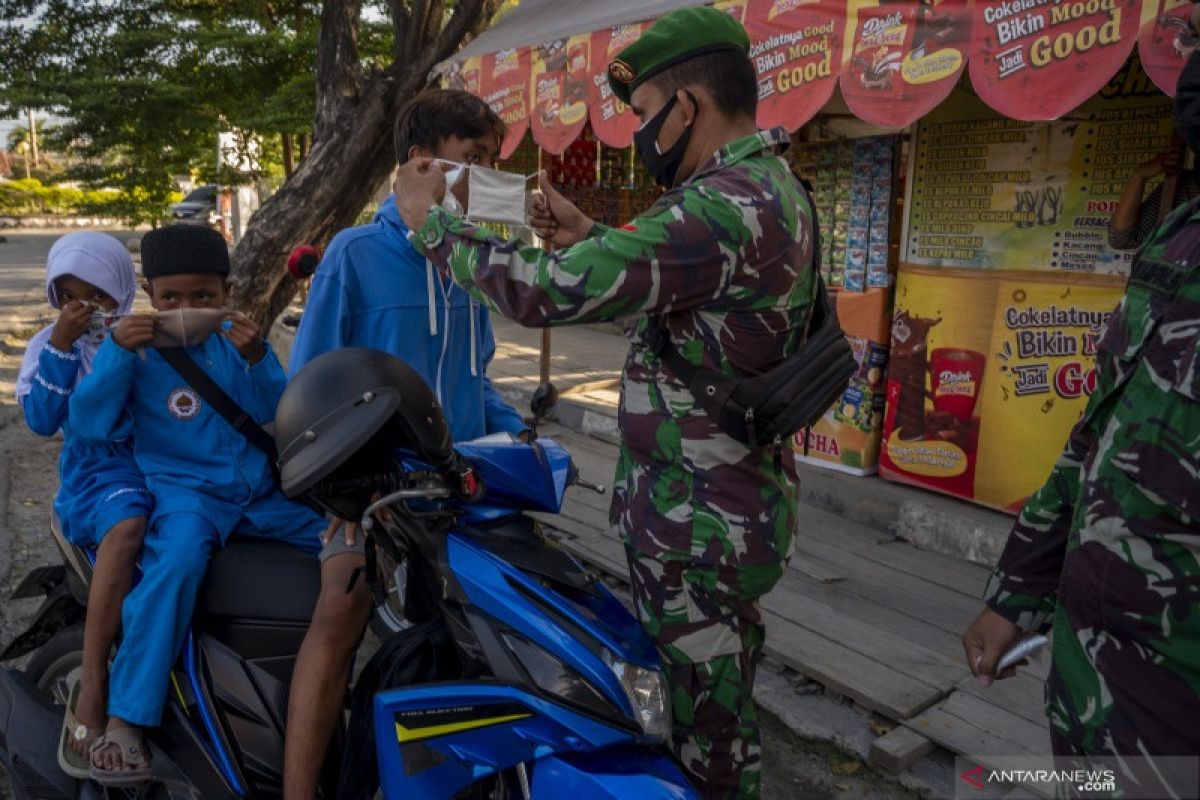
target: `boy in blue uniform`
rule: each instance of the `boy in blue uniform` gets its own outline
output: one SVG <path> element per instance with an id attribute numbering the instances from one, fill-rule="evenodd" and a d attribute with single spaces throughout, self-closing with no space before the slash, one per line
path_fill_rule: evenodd
<path id="1" fill-rule="evenodd" d="M 48 253 L 46 287 L 49 304 L 60 311 L 58 320 L 34 336 L 28 345 L 15 390 L 29 428 L 42 436 L 64 435 L 59 465 L 60 485 L 53 504 L 65 538 L 75 545 L 98 548 L 89 592 L 80 681 L 72 690 L 65 716 L 63 741 L 59 743 L 59 764 L 73 777 L 86 777 L 88 750 L 106 722 L 104 699 L 109 654 L 117 632 L 122 601 L 129 589 L 133 567 L 154 502 L 134 459 L 130 440 L 92 444 L 75 435 L 69 416 L 69 401 L 79 381 L 90 372 L 98 347 L 108 333 L 111 321 L 131 311 L 136 291 L 134 267 L 126 248 L 112 236 L 94 232 L 75 232 L 58 239 Z"/>
<path id="2" fill-rule="evenodd" d="M 456 441 L 465 441 L 496 432 L 522 433 L 526 427 L 520 414 L 500 396 L 485 373 L 496 348 L 487 310 L 451 280 L 445 279 L 410 243 L 408 230 L 400 218 L 393 195 L 381 204 L 371 224 L 344 230 L 332 239 L 314 277 L 289 361 L 289 375 L 295 375 L 308 361 L 326 352 L 347 347 L 370 347 L 399 357 L 423 376 L 437 397 Z M 491 167 L 497 155 L 504 124 L 485 103 L 466 92 L 435 89 L 414 99 L 399 114 L 396 130 L 397 155 L 402 164 L 415 156 L 435 156 L 449 161 Z M 456 192 L 466 192 L 465 179 Z M 464 208 L 469 197 L 458 197 Z"/>
<path id="3" fill-rule="evenodd" d="M 126 783 L 149 770 L 138 727 L 158 724 L 168 688 L 169 669 L 177 656 L 210 555 L 233 534 L 280 540 L 317 555 L 324 521 L 310 509 L 287 500 L 276 486 L 266 455 L 237 431 L 153 349 L 145 349 L 154 337 L 156 322 L 152 315 L 128 316 L 96 353 L 92 375 L 81 384 L 70 401 L 77 434 L 98 442 L 133 434 L 135 457 L 155 500 L 142 558 L 143 578 L 126 599 L 123 611 L 124 636 L 111 673 L 108 728 L 93 747 L 92 777 L 107 783 Z M 182 308 L 223 308 L 227 296 L 228 252 L 221 235 L 205 227 L 174 225 L 151 232 L 142 239 L 143 272 L 153 308 L 161 311 Z M 224 330 L 185 350 L 234 401 L 260 425 L 271 421 L 286 382 L 281 366 L 248 317 L 230 311 Z"/>
<path id="4" fill-rule="evenodd" d="M 371 347 L 402 358 L 424 378 L 437 397 L 456 442 L 499 432 L 525 435 L 524 418 L 500 396 L 485 373 L 496 349 L 487 310 L 434 268 L 411 244 L 411 234 L 400 218 L 393 195 L 378 210 L 372 223 L 343 231 L 333 238 L 316 272 L 289 361 L 289 373 L 294 375 L 309 361 L 326 352 L 346 347 Z M 286 741 L 285 792 L 289 798 L 311 798 L 315 792 L 322 757 L 342 702 L 346 672 L 371 610 L 370 598 L 361 581 L 353 593 L 344 590 L 365 563 L 360 543 L 349 525 L 345 537 L 331 533 L 325 561 L 323 566 L 321 598 L 294 672 Z M 504 133 L 504 124 L 484 102 L 467 92 L 435 89 L 412 99 L 397 115 L 394 144 L 400 164 L 420 155 L 460 164 L 494 165 Z M 460 205 L 467 208 L 466 179 L 454 190 Z"/>

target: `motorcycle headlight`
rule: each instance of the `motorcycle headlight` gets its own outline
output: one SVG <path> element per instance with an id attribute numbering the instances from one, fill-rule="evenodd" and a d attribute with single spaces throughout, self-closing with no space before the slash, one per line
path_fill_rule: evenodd
<path id="1" fill-rule="evenodd" d="M 550 694 L 603 715 L 610 715 L 618 710 L 574 670 L 542 648 L 514 634 L 504 633 L 501 637 L 538 687 Z"/>
<path id="2" fill-rule="evenodd" d="M 625 662 L 605 650 L 604 659 L 621 684 L 632 707 L 634 717 L 646 736 L 654 740 L 666 741 L 671 738 L 672 728 L 670 708 L 668 700 L 669 695 L 665 675 L 659 670 L 648 669 Z"/>

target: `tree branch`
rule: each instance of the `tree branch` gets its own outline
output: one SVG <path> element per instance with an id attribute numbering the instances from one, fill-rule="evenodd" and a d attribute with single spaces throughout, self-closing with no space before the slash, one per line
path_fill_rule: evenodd
<path id="1" fill-rule="evenodd" d="M 391 65 L 386 72 L 392 79 L 401 81 L 402 93 L 406 94 L 424 85 L 432 68 L 437 64 L 448 58 L 464 44 L 485 29 L 500 4 L 500 0 L 462 0 L 456 7 L 450 19 L 429 45 L 419 55 L 411 52 L 405 62 L 398 62 Z"/>
<path id="2" fill-rule="evenodd" d="M 412 15 L 404 0 L 388 0 L 391 13 L 393 36 L 393 63 L 405 63 L 409 49 L 406 33 L 410 28 Z"/>
<path id="3" fill-rule="evenodd" d="M 358 24 L 361 11 L 361 0 L 324 0 L 319 34 L 316 70 L 316 117 L 314 125 L 314 138 L 322 139 L 331 134 L 343 108 L 358 99 L 360 63 L 357 45 Z"/>

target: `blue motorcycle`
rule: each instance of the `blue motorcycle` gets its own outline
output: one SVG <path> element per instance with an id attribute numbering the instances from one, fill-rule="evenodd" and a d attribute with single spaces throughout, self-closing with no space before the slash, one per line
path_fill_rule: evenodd
<path id="1" fill-rule="evenodd" d="M 453 445 L 437 404 L 425 383 L 402 362 L 378 351 L 347 349 L 316 358 L 296 376 L 280 404 L 275 425 L 284 490 L 344 519 L 361 519 L 367 536 L 367 577 L 391 634 L 365 666 L 351 695 L 349 724 L 336 736 L 321 785 L 324 797 L 467 798 L 697 798 L 670 752 L 670 704 L 658 653 L 636 620 L 592 573 L 547 540 L 525 511 L 559 512 L 567 487 L 580 482 L 569 454 L 554 440 L 533 436 L 528 444 L 504 435 Z M 163 728 L 148 734 L 156 780 L 145 794 L 166 797 L 259 797 L 279 794 L 287 681 L 304 627 L 294 619 L 312 611 L 314 566 L 286 559 L 290 597 L 276 604 L 252 587 L 272 584 L 277 544 L 235 543 L 216 557 L 185 649 Z M 71 787 L 46 775 L 46 755 L 13 747 L 17 720 L 40 720 L 30 731 L 56 726 L 62 717 L 38 692 L 55 681 L 0 670 L 0 752 L 19 796 L 98 796 L 92 784 Z M 50 604 L 60 609 L 73 581 L 42 579 Z M 534 429 L 553 403 L 553 389 L 544 386 L 534 398 Z M 253 617 L 240 593 L 253 592 L 268 608 Z M 45 627 L 36 625 L 19 641 L 45 640 Z"/>

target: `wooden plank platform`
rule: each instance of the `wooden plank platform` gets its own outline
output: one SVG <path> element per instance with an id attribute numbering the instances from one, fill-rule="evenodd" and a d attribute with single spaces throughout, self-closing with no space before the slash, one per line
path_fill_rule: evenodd
<path id="1" fill-rule="evenodd" d="M 980 610 L 987 569 L 934 553 L 925 552 L 873 530 L 803 505 L 791 568 L 762 604 L 768 632 L 767 652 L 782 663 L 952 751 L 987 763 L 989 757 L 1019 755 L 1048 756 L 1048 731 L 1041 707 L 1045 660 L 1038 660 L 1015 679 L 983 688 L 968 674 L 959 637 Z M 537 515 L 561 545 L 598 569 L 625 582 L 627 569 L 623 545 L 607 523 L 612 491 L 604 495 L 573 488 L 561 515 Z M 618 448 L 552 424 L 543 432 L 555 436 L 570 450 L 583 476 L 611 488 Z"/>

